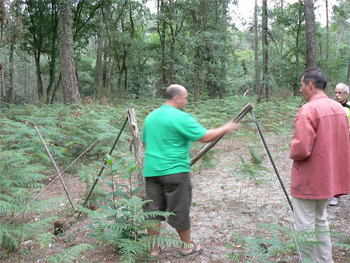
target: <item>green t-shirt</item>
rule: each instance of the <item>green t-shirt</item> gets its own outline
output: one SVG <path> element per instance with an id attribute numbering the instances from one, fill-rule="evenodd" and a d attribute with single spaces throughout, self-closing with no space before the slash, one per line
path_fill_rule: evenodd
<path id="1" fill-rule="evenodd" d="M 203 137 L 207 131 L 202 125 L 198 123 L 192 115 L 171 106 L 163 105 L 149 114 L 144 121 L 143 134 L 142 141 L 146 144 L 145 159 L 143 170 L 143 176 L 148 177 L 161 176 L 171 174 L 186 172 L 190 172 L 190 160 L 189 151 L 191 142 L 196 141 Z"/>

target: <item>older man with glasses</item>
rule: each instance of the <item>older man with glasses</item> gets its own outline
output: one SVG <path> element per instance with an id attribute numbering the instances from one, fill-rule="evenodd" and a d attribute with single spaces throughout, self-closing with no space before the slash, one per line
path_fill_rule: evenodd
<path id="1" fill-rule="evenodd" d="M 340 83 L 336 85 L 335 90 L 335 100 L 341 104 L 343 106 L 346 113 L 350 122 L 350 102 L 348 101 L 349 95 L 349 86 L 343 83 Z M 337 206 L 339 203 L 339 197 L 334 197 L 330 200 L 329 205 L 333 206 Z"/>

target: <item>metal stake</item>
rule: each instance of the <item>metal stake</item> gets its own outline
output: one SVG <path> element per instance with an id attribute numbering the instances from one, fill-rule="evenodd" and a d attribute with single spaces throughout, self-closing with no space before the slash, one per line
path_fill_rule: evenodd
<path id="1" fill-rule="evenodd" d="M 83 205 L 83 207 L 85 207 L 96 185 L 99 180 L 101 175 L 104 170 L 107 163 L 107 161 L 106 160 L 100 171 L 89 193 Z M 111 149 L 109 153 L 109 155 L 111 155 L 122 133 L 127 123 L 128 119 L 128 117 L 126 117 L 126 119 L 114 143 L 114 144 Z M 77 219 L 79 219 L 82 212 L 81 210 L 78 215 Z"/>
<path id="2" fill-rule="evenodd" d="M 264 138 L 257 121 L 254 114 L 252 110 L 251 111 L 251 112 L 253 119 L 255 123 L 260 136 L 265 148 L 268 155 L 273 166 L 274 170 L 281 185 L 284 193 L 290 206 L 292 211 L 293 211 L 293 207 L 291 201 L 285 188 L 281 178 L 279 174 L 276 166 L 271 155 Z"/>

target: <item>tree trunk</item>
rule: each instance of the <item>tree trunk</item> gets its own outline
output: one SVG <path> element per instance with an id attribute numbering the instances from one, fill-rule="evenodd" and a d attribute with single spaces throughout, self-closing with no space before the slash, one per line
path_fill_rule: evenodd
<path id="1" fill-rule="evenodd" d="M 112 55 L 113 46 L 112 48 L 113 43 L 111 41 L 110 44 L 109 49 L 108 54 L 109 52 L 108 59 L 108 65 L 106 75 L 106 81 L 107 93 L 107 97 L 109 97 L 111 92 L 111 88 L 112 84 L 111 85 L 112 79 L 112 70 L 113 66 Z"/>
<path id="2" fill-rule="evenodd" d="M 3 27 L 5 20 L 6 13 L 5 2 L 6 1 L 2 0 L 0 2 L 0 42 L 2 42 L 3 28 Z"/>
<path id="3" fill-rule="evenodd" d="M 316 30 L 315 19 L 314 8 L 314 4 L 313 0 L 304 0 L 305 7 L 305 11 L 306 33 L 306 68 L 316 67 Z"/>
<path id="4" fill-rule="evenodd" d="M 53 100 L 54 94 L 51 94 L 52 88 L 53 87 L 55 83 L 57 60 L 57 54 L 58 44 L 57 46 L 58 38 L 58 29 L 59 25 L 58 12 L 58 6 L 54 3 L 52 3 L 52 9 L 51 7 L 52 17 L 52 23 L 53 35 L 51 41 L 50 56 L 51 58 L 49 62 L 49 83 L 46 92 L 46 104 L 48 104 Z"/>
<path id="5" fill-rule="evenodd" d="M 43 102 L 43 84 L 41 74 L 40 57 L 40 52 L 41 51 L 37 50 L 37 54 L 35 56 L 36 73 L 37 77 L 37 89 L 39 100 L 39 101 Z"/>
<path id="6" fill-rule="evenodd" d="M 200 99 L 200 72 L 202 65 L 202 59 L 200 47 L 200 40 L 199 40 L 201 33 L 202 16 L 203 16 L 206 4 L 206 0 L 201 0 L 198 12 L 197 14 L 194 10 L 192 11 L 191 12 L 192 18 L 195 24 L 196 30 L 196 36 L 194 62 L 194 100 L 197 104 L 198 103 Z"/>
<path id="7" fill-rule="evenodd" d="M 1 101 L 5 101 L 6 97 L 6 90 L 4 76 L 4 67 L 2 63 L 1 62 L 0 60 L 0 85 L 1 85 L 0 89 L 1 93 L 0 95 Z"/>
<path id="8" fill-rule="evenodd" d="M 255 35 L 254 40 L 255 58 L 255 92 L 256 94 L 260 94 L 260 89 L 259 91 L 260 83 L 259 62 L 259 58 L 258 43 L 259 42 L 258 37 L 258 18 L 257 13 L 258 11 L 257 0 L 255 0 L 254 20 L 254 33 Z"/>
<path id="9" fill-rule="evenodd" d="M 259 101 L 268 99 L 268 44 L 267 40 L 268 28 L 267 5 L 267 0 L 263 0 L 262 9 L 262 37 L 263 57 L 263 76 L 261 90 L 259 98 Z"/>
<path id="10" fill-rule="evenodd" d="M 276 81 L 278 87 L 282 86 L 282 82 L 281 84 L 282 79 L 282 75 L 281 68 L 283 55 L 284 41 L 284 36 L 282 33 L 281 38 L 281 42 L 280 47 L 279 58 L 278 65 L 276 71 L 277 75 L 277 79 Z M 280 1 L 281 7 L 281 18 L 284 19 L 284 11 L 283 0 Z"/>
<path id="11" fill-rule="evenodd" d="M 336 53 L 338 54 L 341 41 L 342 38 L 343 28 L 344 27 L 342 23 L 341 28 L 338 39 L 337 48 Z"/>
<path id="12" fill-rule="evenodd" d="M 8 103 L 13 103 L 14 101 L 14 73 L 15 75 L 14 68 L 14 57 L 15 45 L 17 41 L 17 39 L 20 35 L 21 30 L 22 26 L 21 11 L 20 4 L 19 0 L 16 0 L 14 4 L 15 10 L 15 16 L 13 21 L 14 25 L 14 31 L 10 38 L 10 45 L 9 66 L 9 83 L 7 97 L 6 99 Z"/>
<path id="13" fill-rule="evenodd" d="M 103 73 L 102 59 L 103 43 L 103 16 L 101 13 L 100 18 L 100 33 L 98 37 L 97 51 L 96 56 L 96 95 L 97 99 L 101 99 L 103 95 L 103 83 L 102 79 Z"/>
<path id="14" fill-rule="evenodd" d="M 162 23 L 160 20 L 158 23 L 157 21 L 157 31 L 159 35 L 161 44 L 162 54 L 162 59 L 161 63 L 162 71 L 162 81 L 163 87 L 167 87 L 168 85 L 168 83 L 166 73 L 166 56 L 165 52 L 166 38 L 166 28 L 167 24 L 164 18 Z M 165 6 L 164 0 L 158 0 L 158 9 L 157 11 L 160 16 L 162 12 L 164 12 L 165 9 L 164 4 Z M 160 25 L 162 24 L 162 28 Z"/>
<path id="15" fill-rule="evenodd" d="M 15 40 L 14 40 L 12 41 L 11 42 L 10 48 L 9 65 L 9 85 L 7 91 L 7 96 L 6 101 L 9 103 L 13 103 L 13 87 L 14 67 L 14 56 L 15 44 Z"/>
<path id="16" fill-rule="evenodd" d="M 75 65 L 73 44 L 72 25 L 72 0 L 61 0 L 60 3 L 60 12 L 59 10 L 60 22 L 61 35 L 60 44 L 60 54 L 61 68 L 62 82 L 61 80 L 64 95 L 64 99 L 66 104 L 76 103 L 81 104 L 81 99 L 79 90 L 77 77 L 75 71 Z"/>
<path id="17" fill-rule="evenodd" d="M 223 45 L 221 59 L 221 72 L 220 76 L 221 81 L 217 84 L 219 84 L 219 97 L 220 99 L 224 98 L 224 97 L 226 93 L 226 87 L 225 87 L 227 76 L 227 50 L 227 46 Z M 223 43 L 227 43 L 227 38 L 228 18 L 228 9 L 227 2 L 223 1 L 222 2 L 222 8 L 223 12 L 222 17 L 223 31 L 227 32 L 222 35 L 223 40 L 222 38 Z"/>
<path id="18" fill-rule="evenodd" d="M 294 91 L 294 97 L 298 95 L 296 94 L 299 94 L 300 87 L 299 89 L 299 53 L 299 39 L 301 30 L 302 18 L 302 6 L 300 3 L 299 10 L 299 19 L 295 45 L 296 47 L 295 53 L 296 61 L 295 72 Z"/>

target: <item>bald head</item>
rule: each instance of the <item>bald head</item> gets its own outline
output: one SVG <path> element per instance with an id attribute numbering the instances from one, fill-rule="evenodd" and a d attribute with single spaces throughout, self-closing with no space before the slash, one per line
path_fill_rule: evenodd
<path id="1" fill-rule="evenodd" d="M 166 100 L 172 100 L 175 96 L 176 95 L 180 95 L 186 91 L 186 90 L 182 85 L 176 84 L 172 84 L 166 89 L 165 94 L 164 96 Z"/>
<path id="2" fill-rule="evenodd" d="M 177 84 L 171 84 L 166 90 L 164 96 L 166 101 L 165 104 L 169 105 L 182 110 L 187 104 L 188 102 L 187 97 L 188 99 L 188 93 L 186 89 L 186 88 L 181 85 Z"/>

